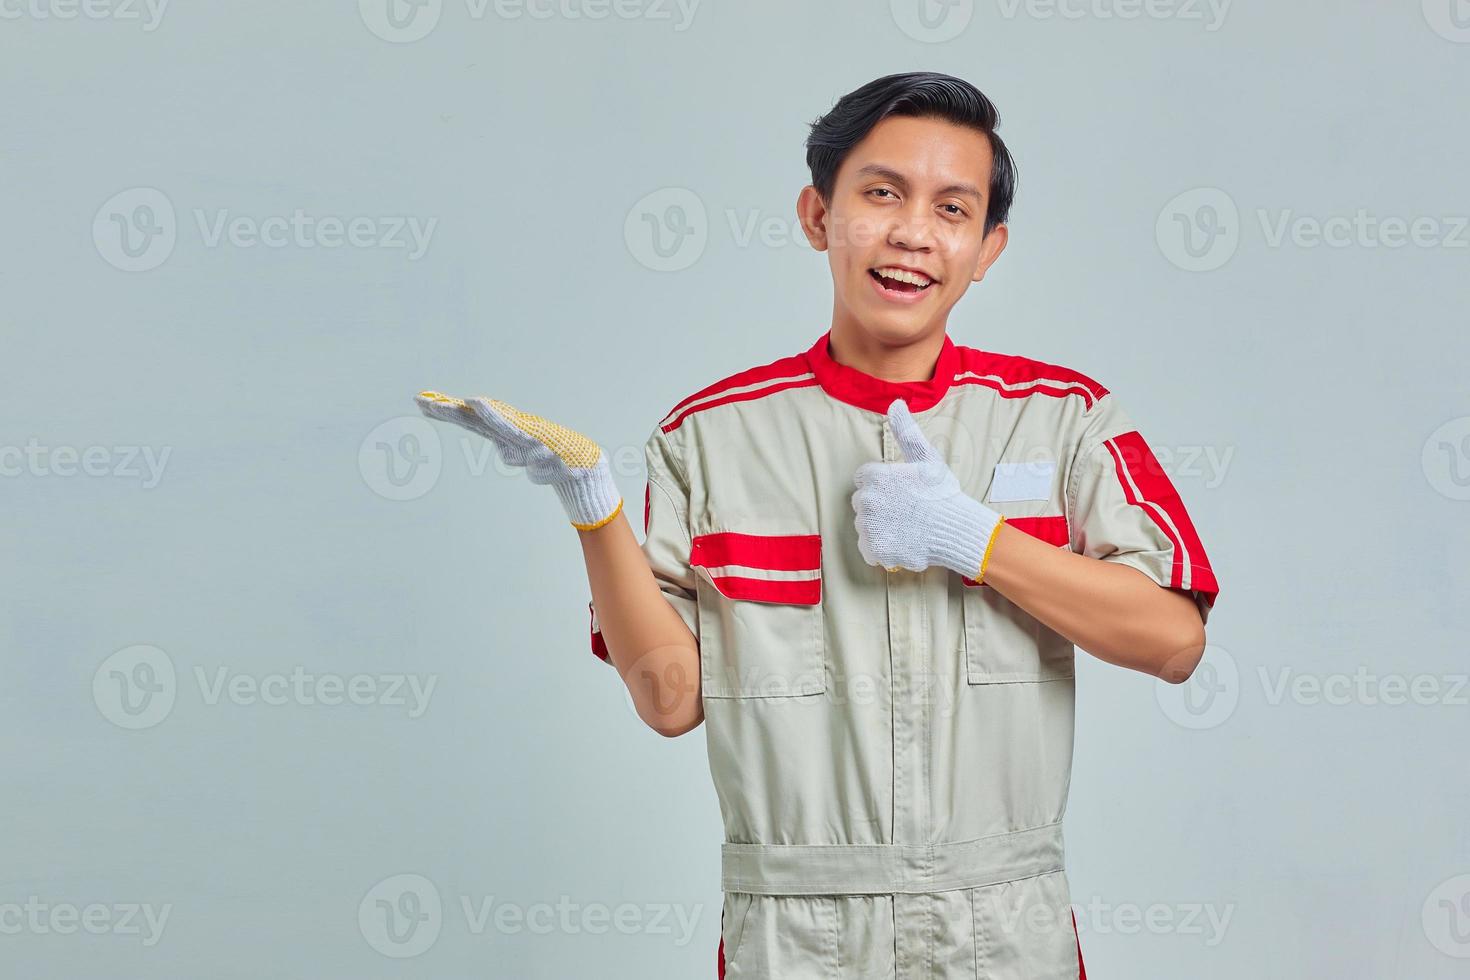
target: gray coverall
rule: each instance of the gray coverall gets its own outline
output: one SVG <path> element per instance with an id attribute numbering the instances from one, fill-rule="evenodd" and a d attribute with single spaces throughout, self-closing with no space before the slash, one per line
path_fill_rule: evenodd
<path id="1" fill-rule="evenodd" d="M 1218 590 L 1206 553 L 1177 493 L 1127 415 L 1100 383 L 1061 366 L 945 343 L 930 381 L 892 383 L 831 360 L 825 333 L 806 351 L 717 381 L 678 403 L 646 442 L 645 552 L 664 593 L 698 639 L 709 766 L 725 825 L 718 977 L 793 980 L 1072 980 L 1085 976 L 1064 863 L 1062 827 L 1074 748 L 1074 647 L 995 590 L 942 567 L 891 572 L 865 562 L 858 549 L 851 498 L 854 472 L 863 462 L 903 460 L 884 413 L 894 398 L 902 398 L 970 495 L 1003 514 L 1010 525 L 1075 553 L 1136 567 L 1160 585 L 1189 592 L 1206 620 Z M 608 659 L 591 609 L 593 651 Z"/>

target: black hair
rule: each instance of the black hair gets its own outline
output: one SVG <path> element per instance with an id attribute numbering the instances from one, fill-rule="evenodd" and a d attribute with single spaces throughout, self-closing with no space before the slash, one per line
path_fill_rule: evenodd
<path id="1" fill-rule="evenodd" d="M 824 202 L 830 203 L 838 170 L 849 152 L 883 119 L 890 116 L 934 117 L 974 129 L 987 135 L 993 155 L 984 231 L 988 235 L 995 226 L 1007 220 L 1017 184 L 1016 165 L 998 132 L 999 114 L 992 102 L 972 84 L 954 76 L 932 72 L 911 72 L 882 76 L 841 97 L 830 110 L 813 121 L 806 142 L 806 156 L 814 187 Z"/>

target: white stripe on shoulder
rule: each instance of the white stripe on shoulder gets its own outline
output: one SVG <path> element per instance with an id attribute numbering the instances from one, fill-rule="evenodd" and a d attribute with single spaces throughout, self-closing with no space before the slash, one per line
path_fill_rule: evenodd
<path id="1" fill-rule="evenodd" d="M 1008 383 L 997 374 L 984 374 L 972 371 L 962 371 L 955 376 L 956 384 L 967 379 L 986 380 L 995 382 L 995 386 L 1010 391 L 1020 391 L 1040 385 L 1072 390 L 1089 398 L 1094 398 L 1093 393 L 1085 384 L 1041 377 L 1021 382 Z"/>
<path id="2" fill-rule="evenodd" d="M 666 424 L 675 417 L 685 414 L 713 401 L 735 394 L 753 393 L 772 386 L 793 381 L 815 379 L 815 374 L 809 371 L 765 379 L 751 384 L 720 389 L 695 401 L 682 405 L 669 413 L 660 421 L 660 425 Z"/>

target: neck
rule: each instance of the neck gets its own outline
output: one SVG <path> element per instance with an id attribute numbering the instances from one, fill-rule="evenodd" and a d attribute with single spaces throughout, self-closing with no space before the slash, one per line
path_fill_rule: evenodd
<path id="1" fill-rule="evenodd" d="M 831 329 L 829 340 L 829 354 L 833 361 L 880 379 L 897 382 L 928 381 L 933 377 L 944 338 L 944 330 L 891 344 L 862 331 L 835 324 Z"/>

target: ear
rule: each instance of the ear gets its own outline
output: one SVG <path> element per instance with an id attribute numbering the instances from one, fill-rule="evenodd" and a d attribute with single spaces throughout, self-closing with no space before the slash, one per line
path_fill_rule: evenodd
<path id="1" fill-rule="evenodd" d="M 802 229 L 813 249 L 820 252 L 827 250 L 829 244 L 827 226 L 828 210 L 814 186 L 809 184 L 800 191 L 796 207 L 797 217 Z"/>
<path id="2" fill-rule="evenodd" d="M 982 281 L 987 270 L 998 258 L 1008 242 L 1008 226 L 1003 223 L 998 225 L 987 234 L 982 242 L 982 247 L 972 277 L 973 283 Z"/>

